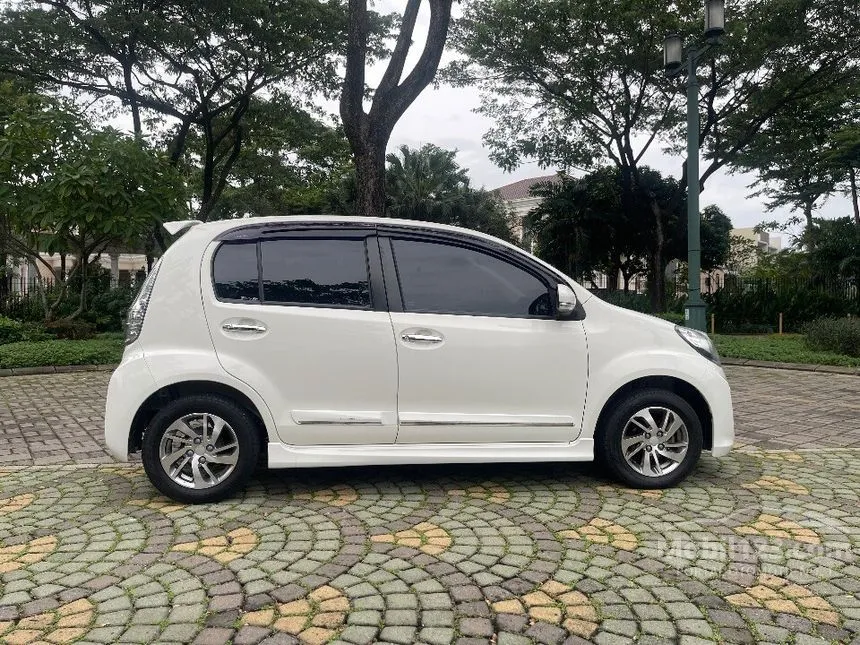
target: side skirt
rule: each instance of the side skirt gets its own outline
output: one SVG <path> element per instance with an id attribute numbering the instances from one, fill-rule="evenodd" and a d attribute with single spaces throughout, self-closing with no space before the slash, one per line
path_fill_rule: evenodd
<path id="1" fill-rule="evenodd" d="M 401 444 L 302 446 L 268 443 L 268 467 L 273 468 L 288 468 L 412 464 L 455 463 L 551 462 L 582 461 L 592 461 L 594 457 L 594 441 L 590 438 L 583 438 L 571 443 L 448 444 Z"/>

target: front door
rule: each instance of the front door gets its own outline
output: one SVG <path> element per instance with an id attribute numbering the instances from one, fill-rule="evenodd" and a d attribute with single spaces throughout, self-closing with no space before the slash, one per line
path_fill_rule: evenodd
<path id="1" fill-rule="evenodd" d="M 438 239 L 396 237 L 379 239 L 398 277 L 400 302 L 393 306 L 391 315 L 398 351 L 399 381 L 398 410 L 400 424 L 397 443 L 463 443 L 570 442 L 579 434 L 584 403 L 587 372 L 587 352 L 582 322 L 555 320 L 553 291 L 558 283 L 510 257 L 485 248 Z"/>
<path id="2" fill-rule="evenodd" d="M 396 433 L 396 407 L 397 369 L 394 339 L 381 285 L 375 291 L 372 275 L 380 280 L 378 248 L 372 232 L 310 232 L 267 236 L 258 240 L 225 241 L 204 258 L 204 266 L 212 266 L 212 279 L 203 271 L 206 315 L 219 362 L 226 371 L 255 389 L 265 400 L 276 420 L 281 441 L 288 444 L 303 445 L 394 443 Z"/>

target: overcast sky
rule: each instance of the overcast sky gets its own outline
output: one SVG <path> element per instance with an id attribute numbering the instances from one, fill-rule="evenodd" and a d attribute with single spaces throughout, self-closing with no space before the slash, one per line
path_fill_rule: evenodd
<path id="1" fill-rule="evenodd" d="M 557 169 L 542 169 L 536 164 L 523 165 L 512 173 L 505 173 L 489 160 L 489 151 L 482 145 L 482 136 L 493 125 L 490 120 L 474 112 L 479 105 L 478 91 L 469 88 L 429 87 L 415 102 L 394 129 L 388 149 L 404 144 L 415 147 L 425 143 L 433 143 L 441 147 L 458 150 L 457 162 L 469 170 L 473 185 L 492 189 L 520 179 L 550 174 Z M 755 191 L 747 187 L 756 179 L 753 175 L 743 174 L 731 175 L 723 171 L 710 177 L 701 196 L 701 206 L 716 204 L 730 217 L 736 228 L 753 226 L 764 220 L 786 220 L 790 214 L 787 209 L 769 213 L 764 210 L 764 200 L 750 194 Z M 667 155 L 655 144 L 645 157 L 644 162 L 665 174 L 680 176 L 683 157 Z M 849 199 L 835 195 L 821 209 L 818 215 L 825 217 L 835 217 L 851 215 Z M 428 16 L 427 3 L 423 3 L 423 7 L 415 33 L 415 42 L 410 53 L 412 62 L 419 55 L 426 32 Z M 382 0 L 376 4 L 379 11 L 401 11 L 403 3 L 396 0 Z M 383 69 L 378 65 L 367 78 L 371 84 L 381 76 Z"/>

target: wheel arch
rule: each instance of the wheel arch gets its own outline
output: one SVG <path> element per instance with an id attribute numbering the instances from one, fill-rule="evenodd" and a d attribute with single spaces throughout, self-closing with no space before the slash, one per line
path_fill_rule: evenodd
<path id="1" fill-rule="evenodd" d="M 710 450 L 713 445 L 713 419 L 711 410 L 705 398 L 697 388 L 685 380 L 673 376 L 659 375 L 641 377 L 628 382 L 617 389 L 606 401 L 602 407 L 595 428 L 595 435 L 601 432 L 607 418 L 617 404 L 633 391 L 645 389 L 660 389 L 672 392 L 683 398 L 693 409 L 696 413 L 702 426 L 703 436 L 703 449 Z"/>
<path id="2" fill-rule="evenodd" d="M 188 396 L 202 394 L 217 395 L 229 400 L 248 412 L 255 421 L 262 455 L 266 455 L 266 446 L 269 440 L 268 433 L 264 419 L 256 404 L 245 394 L 231 386 L 217 381 L 197 380 L 190 380 L 173 383 L 165 386 L 152 393 L 139 407 L 133 418 L 129 435 L 128 453 L 140 451 L 142 444 L 143 433 L 158 410 L 168 403 Z"/>

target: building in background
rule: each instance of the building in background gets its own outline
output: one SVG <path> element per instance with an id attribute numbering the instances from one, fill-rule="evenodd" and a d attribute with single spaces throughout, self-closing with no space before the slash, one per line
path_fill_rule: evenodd
<path id="1" fill-rule="evenodd" d="M 752 226 L 748 228 L 739 228 L 731 230 L 731 235 L 743 237 L 753 242 L 756 246 L 758 250 L 765 254 L 774 254 L 782 251 L 782 240 L 781 236 L 766 231 L 756 232 Z"/>
<path id="2" fill-rule="evenodd" d="M 495 189 L 491 192 L 497 195 L 514 216 L 515 220 L 513 231 L 517 239 L 523 247 L 532 250 L 533 245 L 523 224 L 525 216 L 542 201 L 542 198 L 530 195 L 532 188 L 542 183 L 549 183 L 556 184 L 561 182 L 561 177 L 557 174 L 553 174 L 520 180 Z"/>
<path id="3" fill-rule="evenodd" d="M 18 263 L 9 265 L 11 276 L 9 287 L 10 293 L 27 293 L 39 285 L 53 282 L 61 270 L 62 260 L 60 254 L 50 254 L 42 252 L 40 255 L 44 262 L 35 262 L 31 260 L 22 260 Z M 106 252 L 96 256 L 92 256 L 89 261 L 111 272 L 111 286 L 133 286 L 147 275 L 147 259 L 145 254 L 122 252 Z M 67 275 L 72 269 L 76 261 L 75 256 L 68 254 L 66 258 L 65 270 Z M 46 262 L 54 271 L 48 269 Z"/>

